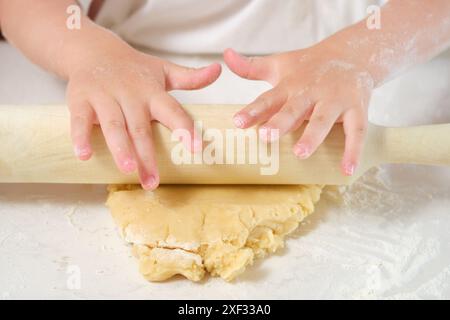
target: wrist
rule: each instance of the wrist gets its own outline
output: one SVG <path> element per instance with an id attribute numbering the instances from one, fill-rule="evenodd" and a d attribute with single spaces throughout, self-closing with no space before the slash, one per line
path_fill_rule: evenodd
<path id="1" fill-rule="evenodd" d="M 361 27 L 360 25 L 354 25 L 331 36 L 318 44 L 324 47 L 335 56 L 356 66 L 360 70 L 366 72 L 371 76 L 375 88 L 382 84 L 388 75 L 382 64 L 375 58 L 380 49 L 376 42 L 368 40 L 371 39 L 367 36 L 365 27 Z"/>
<path id="2" fill-rule="evenodd" d="M 361 69 L 367 69 L 366 57 L 362 53 L 360 48 L 355 48 L 348 44 L 348 42 L 344 39 L 342 39 L 338 36 L 332 36 L 319 43 L 327 52 L 334 57 L 341 59 L 353 64 Z"/>
<path id="3" fill-rule="evenodd" d="M 110 31 L 96 25 L 87 26 L 75 31 L 76 33 L 70 35 L 62 46 L 60 57 L 62 57 L 59 70 L 63 78 L 68 79 L 74 74 L 83 69 L 89 69 L 99 65 L 109 57 L 113 56 L 122 57 L 132 54 L 135 50 L 116 35 Z"/>
<path id="4" fill-rule="evenodd" d="M 341 43 L 338 42 L 331 38 L 329 38 L 309 48 L 312 50 L 312 55 L 321 57 L 320 60 L 335 67 L 339 67 L 353 73 L 362 79 L 363 77 L 366 84 L 371 84 L 370 87 L 372 88 L 376 87 L 377 80 L 369 66 L 364 59 L 357 56 L 354 50 L 349 50 L 349 48 Z M 326 68 L 325 64 L 322 68 Z"/>

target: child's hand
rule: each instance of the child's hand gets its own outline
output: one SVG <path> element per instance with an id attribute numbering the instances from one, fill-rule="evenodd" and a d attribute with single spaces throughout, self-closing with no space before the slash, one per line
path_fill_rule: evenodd
<path id="1" fill-rule="evenodd" d="M 67 96 L 71 117 L 71 133 L 76 156 L 83 161 L 89 159 L 92 154 L 90 135 L 94 123 L 99 123 L 110 151 L 118 168 L 126 174 L 138 170 L 141 183 L 145 189 L 155 189 L 159 183 L 159 178 L 152 139 L 150 121 L 157 120 L 172 130 L 179 128 L 188 129 L 193 137 L 193 122 L 177 101 L 165 91 L 177 89 L 198 89 L 206 86 L 215 81 L 221 72 L 220 64 L 214 64 L 204 68 L 193 69 L 180 66 L 126 47 L 121 49 L 103 50 L 101 55 L 89 55 L 81 66 L 70 69 Z M 201 141 L 184 141 L 191 150 L 201 149 Z"/>
<path id="2" fill-rule="evenodd" d="M 254 80 L 265 80 L 275 87 L 264 93 L 254 101 L 236 114 L 234 120 L 237 127 L 245 128 L 258 124 L 263 124 L 260 129 L 261 138 L 268 140 L 277 139 L 276 133 L 270 129 L 278 129 L 280 136 L 290 131 L 296 130 L 305 120 L 310 119 L 303 134 L 293 148 L 295 155 L 302 159 L 309 157 L 325 139 L 335 122 L 342 121 L 345 132 L 345 149 L 341 167 L 344 175 L 352 175 L 357 165 L 363 146 L 367 125 L 367 110 L 374 83 L 369 73 L 359 66 L 345 59 L 343 55 L 318 45 L 307 49 L 261 57 L 247 58 L 239 55 L 231 49 L 227 49 L 224 54 L 225 62 L 233 72 L 244 78 Z"/>

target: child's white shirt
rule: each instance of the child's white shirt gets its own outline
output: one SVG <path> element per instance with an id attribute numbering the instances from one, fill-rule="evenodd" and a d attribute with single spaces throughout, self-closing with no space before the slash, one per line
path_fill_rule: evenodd
<path id="1" fill-rule="evenodd" d="M 190 54 L 210 54 L 221 53 L 226 47 L 231 47 L 244 54 L 266 54 L 303 48 L 314 44 L 335 32 L 365 17 L 369 6 L 382 4 L 383 0 L 148 0 L 106 0 L 97 17 L 97 23 L 111 29 L 128 42 L 139 47 L 175 53 Z"/>

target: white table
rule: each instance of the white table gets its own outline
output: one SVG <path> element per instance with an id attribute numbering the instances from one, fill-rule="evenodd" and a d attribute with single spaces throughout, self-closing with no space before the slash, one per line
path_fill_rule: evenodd
<path id="1" fill-rule="evenodd" d="M 163 283 L 148 283 L 139 275 L 136 261 L 118 235 L 109 213 L 103 204 L 106 196 L 105 186 L 75 185 L 0 185 L 0 298 L 132 298 L 147 299 L 170 298 L 228 298 L 232 299 L 273 298 L 450 298 L 450 170 L 445 168 L 405 165 L 385 166 L 367 175 L 344 194 L 345 203 L 338 204 L 327 191 L 316 211 L 287 242 L 285 249 L 267 259 L 259 261 L 234 283 L 226 283 L 219 279 L 211 278 L 196 284 L 180 278 Z M 376 92 L 372 102 L 370 117 L 372 122 L 385 125 L 407 125 L 444 122 L 450 122 L 450 53 L 415 69 Z M 0 104 L 25 104 L 62 103 L 64 99 L 64 84 L 30 64 L 14 49 L 5 43 L 0 43 Z M 185 103 L 247 103 L 269 86 L 240 80 L 225 69 L 224 74 L 217 83 L 200 92 L 175 92 L 175 96 Z M 176 61 L 196 66 L 212 57 L 183 58 L 176 57 Z M 80 271 L 81 287 L 77 289 L 70 286 L 72 271 Z"/>

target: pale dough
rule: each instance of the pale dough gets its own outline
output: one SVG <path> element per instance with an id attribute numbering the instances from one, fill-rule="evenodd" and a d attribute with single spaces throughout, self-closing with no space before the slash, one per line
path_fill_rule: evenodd
<path id="1" fill-rule="evenodd" d="M 153 192 L 145 191 L 135 186 L 110 186 L 107 204 L 124 240 L 133 245 L 134 252 L 139 260 L 141 273 L 150 281 L 163 281 L 179 273 L 192 281 L 200 281 L 208 271 L 212 276 L 219 276 L 228 281 L 233 279 L 244 271 L 247 266 L 252 264 L 254 259 L 276 251 L 284 245 L 283 238 L 295 229 L 303 219 L 313 211 L 314 205 L 319 199 L 322 187 L 314 185 L 302 186 L 263 186 L 163 185 Z"/>

